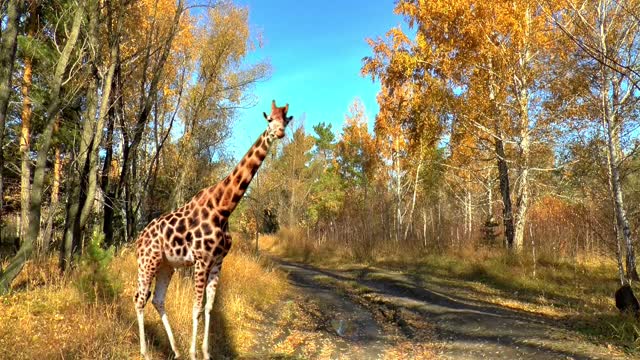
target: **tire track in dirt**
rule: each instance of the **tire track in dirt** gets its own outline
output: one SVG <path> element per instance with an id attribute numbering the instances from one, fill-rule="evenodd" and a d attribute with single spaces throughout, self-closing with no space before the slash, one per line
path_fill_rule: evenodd
<path id="1" fill-rule="evenodd" d="M 277 310 L 279 319 L 263 330 L 269 339 L 260 344 L 249 358 L 276 359 L 431 359 L 435 357 L 425 332 L 395 309 L 384 305 L 375 305 L 352 294 L 344 288 L 326 281 L 326 276 L 316 269 L 278 259 L 273 259 L 280 270 L 288 274 L 289 280 L 297 295 Z"/>
<path id="2" fill-rule="evenodd" d="M 431 284 L 427 285 L 398 273 L 377 269 L 327 270 L 303 264 L 274 259 L 281 269 L 289 274 L 292 284 L 308 297 L 307 301 L 318 302 L 326 322 L 335 325 L 340 318 L 346 326 L 358 329 L 358 335 L 341 337 L 333 358 L 357 359 L 405 358 L 485 359 L 623 359 L 623 355 L 611 353 L 606 347 L 591 343 L 552 319 L 483 302 L 463 298 L 450 289 Z M 335 326 L 327 326 L 328 332 L 335 331 Z M 358 348 L 357 352 L 349 351 Z"/>

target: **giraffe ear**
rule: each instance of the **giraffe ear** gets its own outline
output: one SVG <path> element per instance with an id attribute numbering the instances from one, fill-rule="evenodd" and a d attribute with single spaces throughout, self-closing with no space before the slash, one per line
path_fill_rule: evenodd
<path id="1" fill-rule="evenodd" d="M 293 118 L 293 116 L 288 116 L 290 117 L 286 117 L 286 119 L 287 125 Z"/>
<path id="2" fill-rule="evenodd" d="M 269 121 L 269 118 L 265 112 L 263 112 L 263 115 L 265 119 Z"/>

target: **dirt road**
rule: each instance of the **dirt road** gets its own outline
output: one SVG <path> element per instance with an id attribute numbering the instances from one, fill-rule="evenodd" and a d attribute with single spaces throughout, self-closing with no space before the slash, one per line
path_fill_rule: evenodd
<path id="1" fill-rule="evenodd" d="M 299 307 L 283 330 L 260 350 L 274 358 L 346 359 L 558 359 L 609 359 L 626 358 L 622 355 L 612 353 L 605 347 L 590 343 L 558 322 L 535 315 L 482 302 L 469 300 L 456 295 L 453 290 L 430 284 L 425 284 L 401 273 L 362 267 L 337 271 L 275 259 L 280 268 L 289 274 L 291 284 L 299 290 L 301 297 L 292 301 Z M 287 345 L 292 348 L 288 356 L 276 355 Z"/>

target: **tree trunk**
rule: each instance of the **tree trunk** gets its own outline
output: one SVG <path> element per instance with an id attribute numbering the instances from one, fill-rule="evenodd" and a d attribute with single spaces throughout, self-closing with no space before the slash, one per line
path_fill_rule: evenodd
<path id="1" fill-rule="evenodd" d="M 470 179 L 468 179 L 465 202 L 466 204 L 466 225 L 465 232 L 469 240 L 471 238 L 473 230 L 473 207 L 472 200 L 471 189 L 469 189 L 470 185 Z"/>
<path id="2" fill-rule="evenodd" d="M 127 178 L 130 166 L 131 159 L 135 152 L 142 138 L 144 127 L 148 120 L 151 110 L 153 97 L 157 90 L 165 63 L 169 56 L 173 41 L 178 31 L 180 19 L 184 10 L 184 0 L 179 0 L 169 36 L 165 43 L 160 57 L 154 69 L 145 69 L 153 74 L 152 80 L 148 85 L 144 80 L 141 86 L 141 96 L 140 107 L 135 124 L 133 137 L 131 143 L 126 142 L 123 150 L 122 165 L 118 187 L 120 192 L 124 190 L 124 183 Z M 149 50 L 146 56 L 151 56 L 150 51 L 152 45 L 149 42 Z"/>
<path id="3" fill-rule="evenodd" d="M 513 250 L 518 253 L 523 250 L 524 242 L 524 235 L 526 222 L 526 218 L 529 202 L 529 168 L 530 146 L 529 118 L 528 113 L 528 92 L 526 88 L 522 88 L 520 93 L 521 117 L 520 129 L 521 133 L 520 152 L 521 164 L 520 183 L 517 204 L 517 214 L 516 219 Z"/>
<path id="4" fill-rule="evenodd" d="M 135 238 L 136 227 L 135 216 L 133 207 L 134 201 L 135 203 L 132 186 L 135 186 L 131 183 L 127 183 L 125 189 L 125 204 L 126 228 L 126 238 L 131 239 Z M 136 171 L 135 167 L 132 171 L 132 177 L 135 178 L 136 176 Z M 135 164 L 136 162 L 134 157 L 132 163 Z"/>
<path id="5" fill-rule="evenodd" d="M 619 99 L 615 98 L 618 89 L 614 88 L 611 77 L 611 70 L 602 64 L 600 68 L 602 85 L 600 95 L 601 101 L 602 121 L 606 137 L 607 146 L 608 171 L 611 195 L 613 200 L 617 230 L 617 235 L 623 239 L 626 247 L 626 278 L 633 280 L 640 280 L 636 268 L 635 252 L 633 247 L 632 234 L 624 205 L 624 198 L 622 190 L 622 185 L 619 168 L 622 154 L 620 144 L 621 119 L 617 117 L 615 107 L 620 106 Z M 601 27 L 600 44 L 601 50 L 604 55 L 608 55 L 607 35 Z M 610 93 L 613 93 L 614 99 L 611 99 Z"/>
<path id="6" fill-rule="evenodd" d="M 105 143 L 105 158 L 102 171 L 101 180 L 101 187 L 104 198 L 103 215 L 103 223 L 102 227 L 105 238 L 105 245 L 108 247 L 113 245 L 113 220 L 114 210 L 113 208 L 114 204 L 110 187 L 111 170 L 113 155 L 113 138 L 115 119 L 115 101 L 112 100 L 112 106 L 109 111 L 108 115 L 109 117 L 107 133 L 107 137 Z M 112 98 L 114 98 L 114 93 L 117 91 L 112 91 Z M 117 86 L 115 81 L 112 85 Z"/>
<path id="7" fill-rule="evenodd" d="M 619 159 L 617 155 L 615 147 L 614 126 L 612 116 L 606 116 L 605 121 L 607 136 L 607 147 L 611 161 L 609 162 L 611 178 L 611 185 L 612 195 L 614 202 L 617 226 L 625 243 L 626 249 L 626 277 L 633 280 L 640 280 L 636 268 L 635 252 L 633 247 L 632 234 L 624 205 L 624 199 L 622 191 L 619 168 Z"/>
<path id="8" fill-rule="evenodd" d="M 47 219 L 44 233 L 42 237 L 42 242 L 38 248 L 38 251 L 43 254 L 47 252 L 53 239 L 53 222 L 58 209 L 60 188 L 61 170 L 61 155 L 60 146 L 55 147 L 54 163 L 52 189 L 49 209 L 46 219 Z M 59 119 L 58 119 L 55 126 L 54 133 L 57 132 L 59 124 Z"/>
<path id="9" fill-rule="evenodd" d="M 86 67 L 87 77 L 89 81 L 86 92 L 86 109 L 83 116 L 82 134 L 80 138 L 79 150 L 74 162 L 76 167 L 70 174 L 71 185 L 67 203 L 63 241 L 61 245 L 60 260 L 59 266 L 61 271 L 65 271 L 67 267 L 71 265 L 72 256 L 79 250 L 81 231 L 79 212 L 87 198 L 89 163 L 91 149 L 95 140 L 95 135 L 98 130 L 95 125 L 95 115 L 97 110 L 98 92 L 98 65 L 95 55 L 90 58 Z M 94 14 L 97 8 L 96 1 L 88 1 L 86 5 L 89 18 L 87 33 L 88 42 L 90 47 L 96 49 L 94 53 L 100 52 L 96 41 L 97 19 Z"/>
<path id="10" fill-rule="evenodd" d="M 93 136 L 92 146 L 88 155 L 89 168 L 87 194 L 87 198 L 82 208 L 80 219 L 80 223 L 82 228 L 86 225 L 94 200 L 97 187 L 98 151 L 101 143 L 105 120 L 107 116 L 111 98 L 110 93 L 112 89 L 113 80 L 116 67 L 116 62 L 119 58 L 118 54 L 119 50 L 119 38 L 121 34 L 121 27 L 122 23 L 120 15 L 117 21 L 116 33 L 112 35 L 111 54 L 110 60 L 111 64 L 108 69 L 105 76 L 103 76 L 103 85 L 101 91 L 101 101 L 97 117 L 97 122 Z M 97 6 L 94 16 L 99 17 Z M 122 10 L 118 12 L 122 15 Z"/>
<path id="11" fill-rule="evenodd" d="M 517 212 L 513 246 L 513 250 L 519 253 L 522 251 L 524 243 L 524 236 L 526 221 L 526 215 L 529 203 L 529 186 L 528 182 L 529 178 L 528 169 L 529 144 L 527 138 L 526 145 L 524 144 L 525 140 L 523 140 L 522 149 L 522 155 L 525 159 L 521 173 L 521 181 L 519 189 L 520 191 L 517 202 Z"/>
<path id="12" fill-rule="evenodd" d="M 487 186 L 488 194 L 487 192 L 488 208 L 488 217 L 493 223 L 493 193 L 494 179 L 492 179 L 492 173 L 491 168 L 488 169 L 487 180 Z"/>
<path id="13" fill-rule="evenodd" d="M 113 98 L 112 105 L 109 110 L 108 116 L 110 117 L 109 123 L 108 136 L 105 146 L 106 148 L 105 162 L 103 167 L 102 182 L 102 188 L 104 196 L 103 219 L 103 231 L 105 238 L 104 242 L 107 247 L 115 244 L 114 237 L 114 219 L 117 193 L 116 184 L 113 184 L 116 174 L 112 177 L 111 173 L 113 154 L 113 133 L 117 118 L 123 108 L 122 86 L 122 77 L 120 56 L 120 52 L 118 49 L 116 63 L 116 69 L 114 75 L 114 80 L 112 83 L 114 88 L 111 94 Z M 123 140 L 126 140 L 126 136 Z"/>
<path id="14" fill-rule="evenodd" d="M 151 46 L 150 39 L 147 45 L 146 61 L 143 78 L 140 89 L 141 89 L 140 107 L 136 119 L 136 123 L 134 127 L 133 136 L 129 142 L 130 137 L 126 130 L 123 118 L 123 125 L 123 140 L 124 144 L 121 167 L 120 176 L 119 180 L 114 189 L 114 197 L 111 199 L 115 201 L 122 198 L 124 192 L 125 199 L 123 212 L 125 215 L 125 239 L 131 238 L 135 230 L 135 224 L 131 222 L 135 216 L 132 203 L 130 201 L 133 197 L 131 193 L 130 184 L 127 185 L 129 174 L 135 164 L 134 157 L 140 142 L 152 108 L 153 100 L 159 84 L 164 66 L 169 56 L 173 42 L 178 31 L 180 22 L 184 9 L 184 0 L 178 0 L 177 8 L 174 17 L 168 39 L 164 43 L 160 56 L 156 63 L 156 66 L 152 69 L 147 69 L 151 54 Z M 152 74 L 151 82 L 147 83 L 146 77 L 148 73 Z"/>
<path id="15" fill-rule="evenodd" d="M 503 203 L 503 221 L 505 232 L 505 246 L 510 249 L 513 247 L 514 239 L 514 232 L 513 213 L 510 190 L 508 166 L 505 157 L 504 147 L 502 139 L 500 138 L 495 140 L 495 150 L 497 157 L 497 163 L 500 189 Z"/>
<path id="16" fill-rule="evenodd" d="M 18 0 L 9 0 L 7 6 L 7 22 L 1 35 L 0 54 L 0 223 L 1 223 L 4 209 L 3 196 L 3 179 L 2 174 L 4 167 L 4 154 L 3 150 L 4 144 L 4 133 L 10 95 L 11 95 L 12 78 L 17 44 L 16 40 L 18 31 L 18 24 L 21 7 L 24 1 Z M 0 281 L 0 292 L 2 292 L 2 284 Z"/>
<path id="17" fill-rule="evenodd" d="M 422 231 L 423 239 L 423 247 L 426 248 L 427 246 L 427 212 L 426 207 L 422 207 L 423 223 L 423 227 Z M 433 228 L 433 214 L 431 210 L 431 222 Z"/>
<path id="18" fill-rule="evenodd" d="M 64 76 L 72 51 L 76 44 L 84 14 L 84 7 L 80 6 L 76 11 L 69 36 L 56 65 L 50 91 L 50 102 L 46 109 L 45 128 L 40 138 L 40 144 L 34 174 L 31 197 L 28 232 L 20 249 L 7 268 L 0 276 L 0 295 L 7 292 L 11 283 L 21 270 L 25 262 L 30 256 L 33 249 L 33 245 L 39 234 L 40 228 L 42 197 L 44 190 L 44 178 L 49 150 L 52 142 L 54 126 L 60 107 L 60 94 Z"/>
<path id="19" fill-rule="evenodd" d="M 395 190 L 395 200 L 396 204 L 395 208 L 394 235 L 394 239 L 397 244 L 400 238 L 403 225 L 402 206 L 402 187 L 400 163 L 399 147 L 399 143 L 397 137 L 397 133 L 394 139 L 394 145 L 392 157 L 393 157 L 393 165 L 395 172 L 395 182 L 394 186 Z"/>
<path id="20" fill-rule="evenodd" d="M 184 161 L 183 166 L 188 168 L 188 161 L 193 158 L 191 139 L 194 123 L 189 121 L 185 126 L 185 131 L 180 142 L 179 152 Z M 170 199 L 170 207 L 172 211 L 185 202 L 185 198 L 184 189 L 187 177 L 187 171 L 181 171 L 175 186 L 172 191 Z"/>
<path id="21" fill-rule="evenodd" d="M 411 206 L 409 214 L 409 222 L 405 228 L 403 240 L 406 241 L 408 237 L 409 230 L 413 222 L 413 218 L 417 196 L 417 191 L 419 180 L 420 169 L 422 165 L 423 158 L 421 155 L 416 171 L 414 182 L 414 186 Z"/>
<path id="22" fill-rule="evenodd" d="M 493 62 L 489 58 L 489 98 L 494 125 L 495 134 L 494 135 L 494 147 L 497 164 L 500 189 L 503 203 L 503 218 L 505 241 L 505 248 L 512 249 L 514 241 L 514 229 L 513 212 L 511 199 L 509 173 L 509 169 L 504 148 L 503 134 L 501 124 L 501 115 L 497 104 L 496 93 L 496 86 L 493 71 Z"/>
<path id="23" fill-rule="evenodd" d="M 82 168 L 78 177 L 74 177 L 74 183 L 79 183 L 80 187 L 74 185 L 65 227 L 64 245 L 60 265 L 62 271 L 71 264 L 73 254 L 77 253 L 81 247 L 82 233 L 88 221 L 94 202 L 97 186 L 98 150 L 101 143 L 104 126 L 104 122 L 108 112 L 108 107 L 111 99 L 110 95 L 114 73 L 116 68 L 116 62 L 119 45 L 118 40 L 121 28 L 119 18 L 116 32 L 110 35 L 110 64 L 106 72 L 100 76 L 93 74 L 91 83 L 88 88 L 87 97 L 88 106 L 84 118 L 83 130 L 77 162 Z M 99 48 L 98 41 L 98 24 L 100 15 L 98 1 L 90 3 L 88 35 L 88 42 L 92 48 Z M 95 57 L 91 60 L 90 74 L 94 69 L 100 69 L 99 59 Z M 101 79 L 102 84 L 101 89 L 98 85 Z"/>
<path id="24" fill-rule="evenodd" d="M 529 202 L 529 162 L 530 158 L 529 103 L 529 80 L 528 72 L 531 56 L 528 47 L 528 36 L 530 36 L 531 24 L 531 12 L 527 6 L 525 17 L 525 30 L 523 48 L 520 52 L 518 68 L 519 74 L 514 76 L 514 83 L 516 91 L 516 97 L 519 107 L 520 125 L 520 142 L 519 146 L 520 164 L 520 185 L 518 189 L 517 210 L 514 239 L 514 251 L 519 253 L 523 250 L 524 244 L 524 237 L 526 222 L 526 218 Z"/>
<path id="25" fill-rule="evenodd" d="M 24 64 L 23 83 L 22 81 L 21 93 L 23 98 L 23 102 L 21 114 L 21 133 L 19 145 L 21 160 L 21 227 L 20 232 L 22 241 L 24 241 L 24 237 L 28 229 L 28 221 L 30 198 L 30 182 L 31 178 L 30 151 L 32 108 L 32 102 L 30 96 L 30 92 L 32 85 L 32 58 L 26 55 L 23 60 Z M 33 0 L 30 5 L 30 13 L 27 25 L 27 37 L 33 38 L 36 32 L 38 3 Z"/>
<path id="26" fill-rule="evenodd" d="M 621 282 L 621 286 L 628 283 L 627 277 L 625 275 L 625 273 L 622 258 L 622 254 L 621 239 L 620 235 L 618 231 L 618 226 L 615 220 L 616 216 L 615 209 L 615 204 L 614 206 L 614 214 L 613 231 L 615 236 L 616 246 L 616 255 L 618 271 L 619 278 Z"/>

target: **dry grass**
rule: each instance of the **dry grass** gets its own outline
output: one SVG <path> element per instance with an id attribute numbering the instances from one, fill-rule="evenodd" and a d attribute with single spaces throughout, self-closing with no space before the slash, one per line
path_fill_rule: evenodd
<path id="1" fill-rule="evenodd" d="M 63 279 L 57 275 L 55 261 L 41 261 L 37 264 L 29 263 L 14 284 L 12 294 L 0 298 L 0 347 L 2 355 L 14 359 L 123 359 L 138 358 L 138 347 L 137 324 L 133 307 L 133 298 L 136 274 L 135 256 L 130 249 L 125 249 L 114 259 L 109 268 L 115 280 L 121 283 L 121 293 L 113 301 L 88 303 L 74 284 L 78 278 L 78 273 Z M 277 272 L 264 260 L 234 249 L 225 259 L 219 288 L 213 312 L 212 339 L 212 353 L 220 357 L 234 357 L 250 351 L 256 340 L 255 324 L 265 317 L 265 311 L 280 301 L 289 289 L 285 277 Z M 187 354 L 191 336 L 191 316 L 193 288 L 189 269 L 179 271 L 174 277 L 167 294 L 167 310 L 182 354 Z M 150 303 L 145 310 L 146 329 L 152 355 L 159 360 L 167 358 L 172 354 L 160 319 Z"/>
<path id="2" fill-rule="evenodd" d="M 271 249 L 281 255 L 297 261 L 304 261 L 327 267 L 349 269 L 360 267 L 376 267 L 398 271 L 406 277 L 426 283 L 451 289 L 461 296 L 549 317 L 567 324 L 594 341 L 622 348 L 627 352 L 636 353 L 640 351 L 640 322 L 629 317 L 621 316 L 615 307 L 613 294 L 620 285 L 617 276 L 617 267 L 613 257 L 605 257 L 593 254 L 583 254 L 573 258 L 561 258 L 556 255 L 539 257 L 534 262 L 530 254 L 515 256 L 502 249 L 472 246 L 446 251 L 434 251 L 430 249 L 400 247 L 396 244 L 379 244 L 370 251 L 371 256 L 363 260 L 357 256 L 358 251 L 351 249 L 343 243 L 335 242 L 324 246 L 308 239 L 295 239 L 295 232 L 289 231 L 286 235 L 272 241 Z M 302 252 L 294 248 L 306 243 L 306 250 Z M 640 290 L 635 285 L 636 295 L 640 295 Z"/>
<path id="3" fill-rule="evenodd" d="M 275 235 L 268 235 L 260 237 L 260 249 L 265 250 L 269 252 L 298 262 L 331 265 L 342 264 L 345 260 L 352 261 L 355 259 L 359 259 L 350 248 L 343 243 L 322 243 L 308 237 L 306 233 L 300 229 L 293 229 L 283 228 Z"/>

